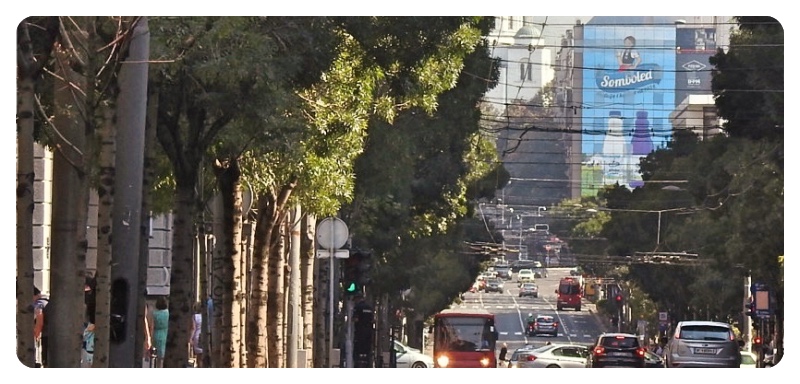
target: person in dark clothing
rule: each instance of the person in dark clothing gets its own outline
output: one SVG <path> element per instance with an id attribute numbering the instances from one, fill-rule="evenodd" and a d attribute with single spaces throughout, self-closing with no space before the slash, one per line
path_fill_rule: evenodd
<path id="1" fill-rule="evenodd" d="M 49 301 L 47 298 L 43 297 L 39 288 L 34 286 L 33 307 L 34 305 L 34 340 L 38 350 L 37 353 L 40 357 L 39 362 L 35 365 L 38 367 L 48 367 L 48 361 L 47 357 L 48 351 L 48 332 L 46 324 L 45 309 Z"/>
<path id="2" fill-rule="evenodd" d="M 507 343 L 503 343 L 503 345 L 500 351 L 499 356 L 499 360 L 502 361 L 506 361 L 507 351 Z"/>

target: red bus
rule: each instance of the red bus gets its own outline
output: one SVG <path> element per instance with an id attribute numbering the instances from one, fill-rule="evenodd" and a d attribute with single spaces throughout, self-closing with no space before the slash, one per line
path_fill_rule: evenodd
<path id="1" fill-rule="evenodd" d="M 433 328 L 434 342 L 434 367 L 439 368 L 497 368 L 497 361 L 495 350 L 498 334 L 495 327 L 495 316 L 484 309 L 462 309 L 458 310 L 445 310 L 435 315 Z"/>
<path id="2" fill-rule="evenodd" d="M 573 308 L 579 312 L 581 309 L 581 304 L 582 292 L 580 279 L 573 277 L 564 277 L 560 279 L 558 290 L 555 291 L 557 295 L 557 310 L 561 310 L 564 308 Z"/>

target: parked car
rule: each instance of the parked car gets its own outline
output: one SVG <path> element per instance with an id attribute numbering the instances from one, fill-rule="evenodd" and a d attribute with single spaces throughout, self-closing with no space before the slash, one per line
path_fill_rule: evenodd
<path id="1" fill-rule="evenodd" d="M 520 286 L 519 297 L 531 297 L 538 298 L 538 288 L 536 284 L 532 283 L 524 283 Z"/>
<path id="2" fill-rule="evenodd" d="M 728 323 L 709 321 L 682 321 L 677 324 L 673 336 L 666 345 L 664 357 L 667 368 L 688 367 L 720 367 L 737 368 L 741 366 L 742 357 L 732 326 Z"/>
<path id="3" fill-rule="evenodd" d="M 407 346 L 395 340 L 394 343 L 394 348 L 398 368 L 433 368 L 434 366 L 433 358 L 423 353 L 418 349 Z"/>
<path id="4" fill-rule="evenodd" d="M 484 289 L 485 292 L 488 293 L 492 292 L 503 293 L 504 291 L 504 285 L 502 281 L 503 280 L 495 279 L 491 279 L 493 280 L 488 280 Z"/>
<path id="5" fill-rule="evenodd" d="M 536 269 L 533 269 L 535 278 L 547 278 L 548 274 L 546 269 L 544 268 L 535 268 Z"/>
<path id="6" fill-rule="evenodd" d="M 553 316 L 545 315 L 538 315 L 533 323 L 529 328 L 528 332 L 528 336 L 532 337 L 541 334 L 548 334 L 554 337 L 558 337 L 558 329 L 559 325 Z"/>
<path id="7" fill-rule="evenodd" d="M 623 367 L 642 368 L 646 367 L 646 350 L 640 346 L 639 340 L 636 335 L 625 333 L 604 333 L 599 336 L 592 349 L 592 351 L 587 360 L 587 367 L 592 368 L 617 367 Z"/>
<path id="8" fill-rule="evenodd" d="M 757 357 L 754 353 L 743 351 L 741 351 L 741 359 L 740 368 L 757 368 Z"/>
<path id="9" fill-rule="evenodd" d="M 563 344 L 551 344 L 537 348 L 523 351 L 518 357 L 515 363 L 517 368 L 585 368 L 586 363 L 589 352 L 588 347 L 583 345 Z"/>

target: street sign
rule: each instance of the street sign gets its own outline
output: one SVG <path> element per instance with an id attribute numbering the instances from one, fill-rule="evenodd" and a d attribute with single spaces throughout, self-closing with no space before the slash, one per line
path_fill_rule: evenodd
<path id="1" fill-rule="evenodd" d="M 348 249 L 338 249 L 334 251 L 334 258 L 345 259 L 349 258 L 350 252 Z M 330 258 L 331 252 L 330 250 L 322 250 L 318 249 L 316 252 L 316 257 L 319 259 L 325 259 Z"/>
<path id="2" fill-rule="evenodd" d="M 668 320 L 668 313 L 666 312 L 659 312 L 659 321 L 662 322 L 667 322 Z"/>
<path id="3" fill-rule="evenodd" d="M 329 217 L 322 220 L 318 225 L 316 229 L 316 239 L 320 249 L 338 249 L 343 247 L 347 242 L 349 235 L 349 231 L 347 225 L 340 219 L 333 217 Z"/>
<path id="4" fill-rule="evenodd" d="M 771 316 L 773 310 L 770 305 L 770 291 L 768 286 L 763 283 L 753 283 L 750 287 L 754 305 L 754 310 L 756 317 L 764 319 Z"/>

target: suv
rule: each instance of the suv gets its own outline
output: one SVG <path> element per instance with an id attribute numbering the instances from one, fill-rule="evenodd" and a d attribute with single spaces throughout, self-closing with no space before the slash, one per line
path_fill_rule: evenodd
<path id="1" fill-rule="evenodd" d="M 512 278 L 512 272 L 510 267 L 506 266 L 500 266 L 495 268 L 496 274 L 497 272 L 497 277 L 506 280 L 511 280 Z"/>
<path id="2" fill-rule="evenodd" d="M 665 363 L 667 368 L 686 367 L 729 367 L 736 368 L 740 367 L 742 357 L 739 351 L 739 346 L 731 325 L 723 322 L 705 321 L 680 321 L 677 326 L 674 334 L 664 350 Z"/>
<path id="3" fill-rule="evenodd" d="M 605 333 L 599 336 L 595 344 L 587 361 L 587 368 L 620 367 L 644 368 L 646 364 L 645 354 L 645 349 L 641 347 L 637 336 L 632 334 L 622 333 Z"/>

